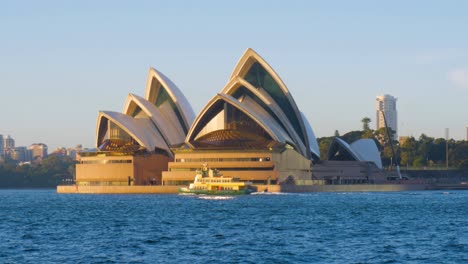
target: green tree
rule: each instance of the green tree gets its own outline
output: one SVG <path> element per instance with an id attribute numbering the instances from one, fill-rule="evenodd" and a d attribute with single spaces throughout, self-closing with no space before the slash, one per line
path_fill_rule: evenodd
<path id="1" fill-rule="evenodd" d="M 345 134 L 341 137 L 342 139 L 349 143 L 352 143 L 357 140 L 361 139 L 364 133 L 364 131 L 351 131 Z"/>
<path id="2" fill-rule="evenodd" d="M 420 159 L 425 161 L 422 162 L 423 166 L 427 166 L 430 159 L 429 155 L 433 146 L 433 144 L 434 138 L 429 137 L 423 133 L 419 138 L 418 147 L 418 158 L 422 158 Z"/>
<path id="3" fill-rule="evenodd" d="M 427 165 L 426 162 L 426 161 L 422 156 L 418 156 L 413 162 L 413 166 L 416 167 L 422 167 Z"/>
<path id="4" fill-rule="evenodd" d="M 433 145 L 430 150 L 429 152 L 429 156 L 434 162 L 440 166 L 444 165 L 446 161 L 446 140 L 443 138 L 438 138 L 433 141 Z"/>
<path id="5" fill-rule="evenodd" d="M 372 130 L 365 130 L 361 137 L 361 138 L 366 139 L 374 139 L 374 135 Z"/>
<path id="6" fill-rule="evenodd" d="M 13 163 L 6 163 L 0 164 L 0 188 L 13 188 L 36 187 L 54 187 L 61 183 L 65 179 L 73 178 L 75 161 L 69 157 L 52 155 L 45 159 L 44 159 L 42 164 L 36 165 L 25 165 L 19 166 Z"/>
<path id="7" fill-rule="evenodd" d="M 417 155 L 418 143 L 414 137 L 408 137 L 401 145 L 401 165 L 404 166 L 413 166 L 414 159 L 419 155 Z"/>
<path id="8" fill-rule="evenodd" d="M 455 143 L 451 152 L 450 150 L 450 158 L 452 166 L 454 166 L 460 168 L 468 168 L 468 143 L 465 141 Z"/>
<path id="9" fill-rule="evenodd" d="M 397 141 L 393 139 L 394 137 L 394 133 L 395 132 L 390 129 L 388 134 L 390 134 L 390 136 L 387 135 L 387 131 L 385 127 L 381 128 L 378 128 L 380 129 L 374 131 L 374 136 L 375 140 L 380 144 L 377 144 L 378 148 L 381 152 L 381 157 L 383 166 L 390 166 L 394 158 L 398 159 L 400 151 L 399 150 Z M 392 145 L 390 144 L 393 144 L 394 149 L 396 157 L 393 157 L 392 149 Z M 400 163 L 399 159 L 398 161 L 397 159 L 396 163 Z"/>
<path id="10" fill-rule="evenodd" d="M 372 120 L 368 117 L 364 117 L 361 121 L 362 123 L 362 127 L 364 131 L 369 131 L 370 129 L 369 124 L 371 121 Z"/>
<path id="11" fill-rule="evenodd" d="M 321 160 L 326 160 L 327 158 L 328 151 L 331 143 L 333 139 L 333 137 L 323 137 L 317 139 L 319 145 Z"/>

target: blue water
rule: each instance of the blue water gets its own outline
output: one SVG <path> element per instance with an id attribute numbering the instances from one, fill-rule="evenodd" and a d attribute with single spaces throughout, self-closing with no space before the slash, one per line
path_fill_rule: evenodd
<path id="1" fill-rule="evenodd" d="M 54 190 L 0 190 L 0 263 L 239 263 L 468 263 L 468 191 L 441 191 L 382 193 L 343 193 L 273 194 L 242 196 L 229 199 L 216 198 L 204 199 L 192 196 L 166 195 L 92 195 L 56 194 Z"/>

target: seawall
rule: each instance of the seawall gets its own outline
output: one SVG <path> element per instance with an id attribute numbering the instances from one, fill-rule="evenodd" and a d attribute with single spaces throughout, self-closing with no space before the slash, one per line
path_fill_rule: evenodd
<path id="1" fill-rule="evenodd" d="M 432 186 L 425 184 L 355 184 L 353 185 L 281 185 L 279 192 L 294 192 L 292 193 L 301 192 L 363 192 L 392 192 L 397 191 L 420 190 L 430 190 Z"/>
<path id="2" fill-rule="evenodd" d="M 57 193 L 68 193 L 91 194 L 174 194 L 178 193 L 179 186 L 117 186 L 88 186 L 66 185 L 57 186 Z"/>
<path id="3" fill-rule="evenodd" d="M 255 186 L 258 192 L 266 191 L 269 192 L 285 192 L 296 193 L 319 192 L 389 192 L 396 191 L 419 190 L 450 189 L 455 189 L 454 186 L 439 186 L 424 184 L 357 184 L 355 185 L 257 185 Z M 94 194 L 177 194 L 178 192 L 179 186 L 86 186 L 65 185 L 57 187 L 57 193 Z"/>

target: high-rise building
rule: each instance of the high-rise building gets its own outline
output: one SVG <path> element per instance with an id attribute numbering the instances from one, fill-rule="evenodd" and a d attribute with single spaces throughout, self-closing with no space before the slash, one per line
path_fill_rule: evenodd
<path id="1" fill-rule="evenodd" d="M 4 151 L 3 153 L 5 158 L 10 157 L 11 152 L 12 152 L 15 147 L 15 142 L 13 138 L 9 135 L 8 136 L 3 138 L 3 143 Z"/>
<path id="2" fill-rule="evenodd" d="M 35 161 L 41 163 L 43 159 L 47 157 L 48 149 L 47 145 L 42 143 L 37 143 L 30 145 L 28 149 L 30 150 L 31 154 L 31 158 L 33 162 Z"/>
<path id="3" fill-rule="evenodd" d="M 9 135 L 6 138 L 5 136 L 3 141 L 4 143 L 4 147 L 5 151 L 7 149 L 13 149 L 15 146 L 15 142 L 13 138 Z"/>
<path id="4" fill-rule="evenodd" d="M 10 151 L 10 158 L 18 162 L 25 162 L 30 160 L 28 153 L 29 155 L 29 153 L 26 147 L 22 146 L 18 147 L 16 147 Z"/>
<path id="5" fill-rule="evenodd" d="M 384 114 L 388 127 L 394 131 L 394 139 L 398 139 L 397 120 L 397 115 L 396 104 L 397 98 L 387 94 L 385 95 L 376 97 L 376 130 L 385 126 Z"/>
<path id="6" fill-rule="evenodd" d="M 0 158 L 3 157 L 4 153 L 4 142 L 3 135 L 0 134 Z"/>

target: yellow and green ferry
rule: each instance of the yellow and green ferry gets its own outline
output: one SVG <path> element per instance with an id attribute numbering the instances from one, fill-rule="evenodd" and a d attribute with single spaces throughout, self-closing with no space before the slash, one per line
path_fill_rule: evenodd
<path id="1" fill-rule="evenodd" d="M 194 194 L 217 195 L 238 195 L 249 194 L 253 191 L 252 187 L 252 183 L 247 181 L 240 181 L 239 178 L 229 177 L 224 177 L 220 174 L 218 170 L 214 169 L 209 169 L 205 164 L 202 169 L 198 170 L 193 183 L 190 184 L 188 188 L 180 188 L 178 193 L 185 194 Z"/>

